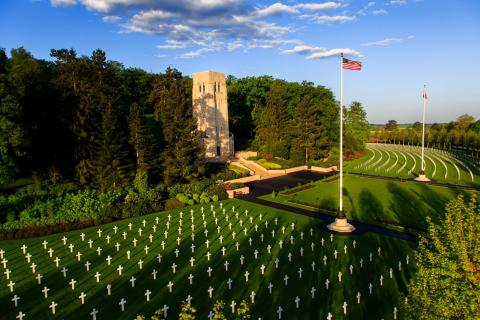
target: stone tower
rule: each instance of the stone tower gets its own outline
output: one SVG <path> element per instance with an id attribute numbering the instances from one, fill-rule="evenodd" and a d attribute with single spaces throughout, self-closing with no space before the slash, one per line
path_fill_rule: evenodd
<path id="1" fill-rule="evenodd" d="M 233 135 L 229 132 L 227 94 L 225 75 L 222 73 L 210 71 L 193 73 L 193 86 L 192 90 L 193 106 L 193 113 L 197 120 L 198 126 L 198 130 L 204 132 L 206 136 L 203 141 L 206 152 L 206 161 L 219 162 L 226 161 L 233 153 Z"/>

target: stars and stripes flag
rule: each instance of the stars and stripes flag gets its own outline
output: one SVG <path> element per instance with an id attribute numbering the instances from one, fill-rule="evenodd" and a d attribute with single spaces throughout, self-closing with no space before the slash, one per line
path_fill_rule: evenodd
<path id="1" fill-rule="evenodd" d="M 354 70 L 361 70 L 362 64 L 362 62 L 358 61 L 351 60 L 344 58 L 342 58 L 342 65 L 343 69 Z"/>

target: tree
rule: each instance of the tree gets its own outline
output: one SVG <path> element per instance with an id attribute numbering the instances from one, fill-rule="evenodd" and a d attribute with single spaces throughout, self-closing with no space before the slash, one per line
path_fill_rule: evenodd
<path id="1" fill-rule="evenodd" d="M 390 131 L 396 130 L 398 126 L 396 120 L 388 120 L 388 121 L 385 126 L 385 130 Z"/>
<path id="2" fill-rule="evenodd" d="M 180 72 L 174 69 L 168 68 L 165 73 L 157 77 L 152 94 L 150 98 L 154 105 L 154 115 L 156 120 L 161 124 L 164 143 L 164 150 L 162 154 L 163 170 L 164 181 L 166 186 L 170 186 L 176 183 L 192 181 L 199 178 L 205 171 L 204 149 L 201 141 L 202 133 L 197 130 L 197 125 L 196 120 L 193 115 L 192 105 L 191 90 L 192 84 L 190 78 L 183 78 Z"/>
<path id="3" fill-rule="evenodd" d="M 475 122 L 475 118 L 472 116 L 467 114 L 463 114 L 458 117 L 457 118 L 455 121 L 455 127 L 460 130 L 465 130 L 470 125 L 474 123 Z"/>
<path id="4" fill-rule="evenodd" d="M 96 181 L 98 186 L 103 190 L 111 188 L 117 188 L 125 185 L 131 180 L 131 166 L 126 135 L 123 130 L 126 126 L 121 124 L 121 120 L 117 110 L 113 106 L 108 106 L 103 114 L 101 128 L 98 138 L 98 149 L 95 163 L 96 171 Z"/>
<path id="5" fill-rule="evenodd" d="M 480 312 L 480 208 L 473 194 L 468 204 L 462 196 L 449 202 L 446 206 L 446 212 L 443 221 L 439 224 L 434 223 L 427 217 L 429 226 L 427 235 L 421 236 L 418 248 L 415 255 L 418 269 L 416 276 L 408 286 L 409 296 L 408 303 L 404 305 L 406 314 L 411 319 L 477 319 Z"/>
<path id="6" fill-rule="evenodd" d="M 344 124 L 345 122 L 344 139 L 345 153 L 352 154 L 356 151 L 360 151 L 365 150 L 366 144 L 368 137 L 369 126 L 366 114 L 360 102 L 353 102 L 348 109 L 345 109 L 345 117 Z"/>
<path id="7" fill-rule="evenodd" d="M 419 132 L 422 130 L 422 123 L 418 121 L 417 121 L 413 123 L 411 127 L 414 131 Z"/>

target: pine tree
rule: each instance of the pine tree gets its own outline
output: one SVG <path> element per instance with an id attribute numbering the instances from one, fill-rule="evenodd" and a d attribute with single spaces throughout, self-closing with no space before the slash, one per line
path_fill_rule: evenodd
<path id="1" fill-rule="evenodd" d="M 127 126 L 121 124 L 121 119 L 116 109 L 109 105 L 104 111 L 102 118 L 101 129 L 98 138 L 98 143 L 97 154 L 95 163 L 96 171 L 96 182 L 100 189 L 117 188 L 127 184 L 131 177 L 130 171 L 131 165 L 129 161 L 130 157 L 126 135 L 123 129 Z"/>
<path id="2" fill-rule="evenodd" d="M 161 124 L 164 143 L 164 151 L 162 155 L 164 183 L 168 186 L 181 182 L 187 182 L 198 178 L 205 172 L 204 153 L 203 147 L 201 143 L 201 133 L 196 130 L 197 126 L 196 120 L 193 115 L 191 97 L 191 79 L 187 79 L 182 77 L 181 73 L 174 69 L 168 68 L 164 74 L 159 76 L 155 84 L 151 99 L 154 103 L 154 116 Z"/>
<path id="3" fill-rule="evenodd" d="M 415 277 L 408 286 L 409 296 L 404 306 L 407 319 L 477 319 L 480 314 L 480 208 L 473 194 L 468 204 L 464 203 L 464 198 L 461 196 L 447 204 L 444 220 L 439 224 L 435 224 L 427 217 L 429 226 L 427 235 L 421 237 L 415 257 L 418 270 Z"/>
<path id="4" fill-rule="evenodd" d="M 155 169 L 155 157 L 154 153 L 156 148 L 154 138 L 147 127 L 145 115 L 142 108 L 137 103 L 133 103 L 130 107 L 129 120 L 128 122 L 130 131 L 129 140 L 135 151 L 136 166 L 136 170 L 139 171 L 149 172 L 152 168 Z"/>

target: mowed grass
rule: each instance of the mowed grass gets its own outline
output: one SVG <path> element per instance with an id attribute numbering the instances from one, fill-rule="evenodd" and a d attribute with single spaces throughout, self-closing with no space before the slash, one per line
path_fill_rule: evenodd
<path id="1" fill-rule="evenodd" d="M 434 221 L 440 221 L 446 203 L 459 195 L 469 196 L 469 194 L 479 192 L 429 185 L 411 181 L 400 182 L 389 180 L 370 178 L 346 174 L 344 178 L 344 209 L 348 218 L 369 223 L 379 223 L 409 226 L 409 227 L 425 229 L 427 225 L 426 216 L 430 217 Z M 326 179 L 315 182 L 315 187 L 310 189 L 287 195 L 280 193 L 274 198 L 269 194 L 261 198 L 266 200 L 284 203 L 296 206 L 295 202 L 310 204 L 318 207 L 335 211 L 338 207 L 339 180 Z M 316 211 L 315 207 L 310 209 Z"/>
<path id="2" fill-rule="evenodd" d="M 407 179 L 417 177 L 421 169 L 421 148 L 417 147 L 385 144 L 371 144 L 366 151 L 364 156 L 346 163 L 345 168 L 346 171 L 402 178 Z M 435 181 L 454 184 L 473 185 L 480 186 L 480 163 L 472 158 L 466 157 L 459 159 L 455 158 L 453 154 L 427 148 L 425 150 L 425 170 L 427 177 Z"/>
<path id="3" fill-rule="evenodd" d="M 198 310 L 198 319 L 206 319 L 216 300 L 222 299 L 227 302 L 226 315 L 231 318 L 230 304 L 233 299 L 238 304 L 243 298 L 250 303 L 253 319 L 277 319 L 277 309 L 282 306 L 282 319 L 325 319 L 330 311 L 335 319 L 349 318 L 354 319 L 393 319 L 393 310 L 398 304 L 414 271 L 412 243 L 368 233 L 360 236 L 335 236 L 319 231 L 319 220 L 238 200 L 231 200 L 213 204 L 214 215 L 209 205 L 204 205 L 205 228 L 200 205 L 81 230 L 38 238 L 0 242 L 0 249 L 6 250 L 7 268 L 11 271 L 10 278 L 15 284 L 13 294 L 7 286 L 9 282 L 4 274 L 0 278 L 0 306 L 3 319 L 14 319 L 20 311 L 26 314 L 25 319 L 91 319 L 90 313 L 94 307 L 99 311 L 96 319 L 131 319 L 139 313 L 150 314 L 165 304 L 169 306 L 167 319 L 177 319 L 181 302 L 191 295 L 193 304 Z M 31 259 L 37 266 L 34 274 L 21 249 L 22 244 L 27 246 L 26 252 L 32 255 Z M 58 304 L 55 316 L 48 307 L 53 300 Z M 14 294 L 20 297 L 17 309 L 11 300 Z M 122 298 L 126 299 L 125 312 L 121 311 L 119 303 Z M 80 292 L 86 293 L 85 305 L 80 304 Z M 41 291 L 45 285 L 50 289 L 47 299 Z M 69 281 L 73 278 L 77 281 L 74 290 L 70 289 Z M 146 302 L 145 291 L 151 290 L 150 302 Z M 183 214 L 181 235 L 178 230 L 180 224 L 180 210 Z M 38 273 L 43 276 L 40 286 L 35 279 Z M 61 259 L 58 269 L 53 261 L 57 256 Z M 116 270 L 120 264 L 124 268 L 121 277 Z M 174 283 L 172 293 L 167 286 L 170 280 Z M 135 288 L 129 281 L 132 276 L 136 277 Z M 342 307 L 344 302 L 348 304 L 346 317 Z M 90 270 L 86 272 L 85 261 L 91 262 Z M 99 284 L 94 276 L 97 271 L 101 274 Z M 60 272 L 64 266 L 68 269 L 66 277 Z M 294 301 L 297 295 L 300 299 L 298 310 Z M 81 261 L 77 261 L 76 252 L 82 252 Z M 106 256 L 112 256 L 111 266 L 107 264 Z M 107 295 L 107 284 L 111 284 L 111 295 Z M 250 297 L 252 290 L 256 293 L 253 304 Z M 208 287 L 213 287 L 212 299 L 208 293 Z M 310 296 L 312 287 L 316 288 L 315 297 Z M 188 279 L 190 273 L 194 276 L 192 285 Z M 126 250 L 131 251 L 131 259 L 127 259 Z M 155 281 L 152 275 L 154 269 L 158 271 Z M 172 269 L 174 262 L 178 266 L 175 274 Z M 207 271 L 210 266 L 213 270 L 210 278 Z M 231 290 L 227 283 L 228 278 L 232 279 Z M 268 288 L 269 283 L 273 284 L 272 295 Z M 47 249 L 41 244 L 44 240 L 48 242 Z M 140 259 L 144 262 L 141 270 L 138 264 Z M 246 271 L 250 274 L 247 282 L 244 276 Z M 121 245 L 118 253 L 115 246 L 117 242 Z M 135 248 L 132 242 L 135 237 L 138 241 Z M 260 268 L 263 264 L 266 268 L 263 275 Z M 373 287 L 371 295 L 368 288 L 371 282 Z M 359 292 L 361 296 L 359 305 L 356 298 Z M 342 281 L 338 279 L 338 272 L 342 272 Z M 285 275 L 289 277 L 287 286 L 284 281 Z M 48 252 L 50 248 L 54 250 L 51 258 Z M 275 258 L 279 258 L 278 269 L 275 264 Z M 81 233 L 85 233 L 85 240 L 81 241 Z M 325 283 L 328 278 L 330 283 L 327 290 Z M 176 249 L 180 250 L 178 259 L 175 254 Z M 193 265 L 189 264 L 192 256 L 195 260 Z M 139 227 L 143 230 L 140 237 L 138 231 Z M 149 246 L 148 255 L 143 249 Z M 61 239 L 67 237 L 65 246 Z M 210 240 L 208 249 L 204 242 Z M 72 254 L 68 247 L 74 245 Z M 96 250 L 102 248 L 100 257 Z M 229 261 L 228 272 L 224 267 Z M 298 268 L 303 270 L 301 279 Z M 193 210 L 193 222 L 189 210 Z M 128 223 L 134 224 L 129 231 Z M 192 254 L 191 244 L 196 247 Z M 393 278 L 388 274 L 391 267 Z M 161 254 L 161 263 L 156 259 Z M 220 250 L 226 248 L 224 256 Z M 92 249 L 87 242 L 91 239 Z M 154 237 L 150 243 L 149 234 Z M 208 261 L 207 252 L 212 255 Z M 103 231 L 100 237 L 97 230 Z M 0 270 L 5 271 L 0 263 Z M 118 227 L 117 233 L 112 229 Z"/>

